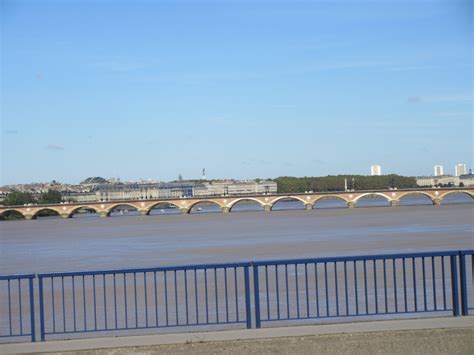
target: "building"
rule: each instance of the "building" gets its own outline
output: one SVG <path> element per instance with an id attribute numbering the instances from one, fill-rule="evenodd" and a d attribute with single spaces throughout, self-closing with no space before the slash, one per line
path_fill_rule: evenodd
<path id="1" fill-rule="evenodd" d="M 244 181 L 224 180 L 222 181 L 212 181 L 204 183 L 205 189 L 197 191 L 196 192 L 195 196 L 216 196 L 239 195 L 262 194 L 272 194 L 277 193 L 277 183 L 270 180 Z"/>
<path id="2" fill-rule="evenodd" d="M 431 177 L 433 176 L 423 177 L 417 177 L 417 185 L 421 187 L 436 187 L 440 186 L 442 187 L 447 186 L 445 187 L 450 186 L 454 187 L 459 186 L 460 182 L 460 181 L 459 177 L 452 176 L 446 175 L 442 175 L 444 176 L 439 176 Z"/>
<path id="3" fill-rule="evenodd" d="M 434 168 L 434 176 L 443 176 L 444 174 L 444 169 L 442 165 L 435 165 Z"/>
<path id="4" fill-rule="evenodd" d="M 173 182 L 169 183 L 138 183 L 106 184 L 96 185 L 93 190 L 96 196 L 96 201 L 105 201 L 139 199 L 158 199 L 190 197 L 200 194 L 199 190 L 204 190 L 206 189 L 204 185 L 200 183 L 190 182 Z"/>
<path id="5" fill-rule="evenodd" d="M 117 184 L 105 183 L 101 184 L 94 181 L 89 191 L 77 192 L 68 191 L 63 192 L 64 201 L 84 203 L 98 201 L 131 200 L 165 199 L 172 198 L 239 195 L 262 194 L 272 194 L 277 193 L 277 183 L 269 180 L 243 181 L 223 180 L 221 181 L 208 181 L 204 182 L 184 181 L 165 183 L 115 183 Z"/>
<path id="6" fill-rule="evenodd" d="M 379 165 L 372 165 L 371 168 L 371 176 L 378 176 L 382 175 L 381 170 L 381 166 Z"/>
<path id="7" fill-rule="evenodd" d="M 458 163 L 455 167 L 455 176 L 458 176 L 467 174 L 466 164 Z"/>

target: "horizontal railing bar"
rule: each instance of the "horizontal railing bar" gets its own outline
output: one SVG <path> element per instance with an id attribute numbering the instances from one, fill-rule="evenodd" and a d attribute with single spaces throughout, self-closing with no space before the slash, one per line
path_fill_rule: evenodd
<path id="1" fill-rule="evenodd" d="M 454 256 L 459 255 L 460 251 L 433 251 L 435 252 L 411 253 L 385 254 L 376 255 L 354 256 L 332 257 L 317 258 L 297 259 L 270 260 L 264 261 L 257 261 L 252 263 L 252 265 L 257 266 L 273 265 L 296 264 L 313 263 L 336 262 L 352 261 L 375 260 L 386 260 L 408 258 L 430 257 L 449 256 Z"/>
<path id="2" fill-rule="evenodd" d="M 425 310 L 417 311 L 401 312 L 379 313 L 362 314 L 346 315 L 331 315 L 327 316 L 327 315 L 316 317 L 318 316 L 307 317 L 303 317 L 298 318 L 296 317 L 286 318 L 276 319 L 278 318 L 272 319 L 261 319 L 261 322 L 289 321 L 305 320 L 324 319 L 346 318 L 359 317 L 368 317 L 381 316 L 400 315 L 400 316 L 412 314 L 425 313 L 448 313 L 452 312 L 452 309 L 445 309 L 441 310 Z"/>
<path id="3" fill-rule="evenodd" d="M 31 337 L 31 333 L 25 333 L 21 334 L 5 335 L 0 335 L 0 338 L 14 338 L 27 337 Z"/>
<path id="4" fill-rule="evenodd" d="M 245 324 L 246 322 L 245 320 L 243 321 L 219 322 L 220 323 L 214 322 L 203 323 L 195 324 L 197 323 L 190 324 L 168 325 L 141 327 L 118 328 L 100 329 L 81 330 L 61 332 L 45 332 L 45 335 L 57 335 L 66 334 L 83 333 L 106 332 L 111 332 L 129 330 L 131 331 L 136 330 L 152 329 L 175 328 L 179 327 L 182 328 L 186 327 L 205 326 L 219 325 L 234 324 Z"/>
<path id="5" fill-rule="evenodd" d="M 265 260 L 261 261 L 241 262 L 222 264 L 202 264 L 179 266 L 170 266 L 143 268 L 118 269 L 64 272 L 38 273 L 38 277 L 57 277 L 114 274 L 133 273 L 173 271 L 212 269 L 230 268 L 237 267 L 270 265 L 289 264 L 312 263 L 337 262 L 350 261 L 377 260 L 406 258 L 450 256 L 462 254 L 467 255 L 474 254 L 474 250 L 458 251 L 439 251 L 416 253 L 381 254 L 375 255 L 353 256 L 334 257 L 293 259 Z M 36 274 L 27 274 L 23 275 L 0 275 L 0 280 L 5 279 L 34 278 Z"/>
<path id="6" fill-rule="evenodd" d="M 38 278 L 61 277 L 78 276 L 101 275 L 115 274 L 140 273 L 154 272 L 175 271 L 194 270 L 215 269 L 219 269 L 251 266 L 251 262 L 237 262 L 239 263 L 217 264 L 201 264 L 197 265 L 175 266 L 154 267 L 148 268 L 126 269 L 97 270 L 89 271 L 67 272 L 38 273 Z"/>
<path id="7" fill-rule="evenodd" d="M 31 279 L 35 278 L 36 275 L 34 274 L 15 274 L 13 275 L 0 275 L 0 280 L 13 280 L 20 279 L 18 280 L 27 279 Z"/>

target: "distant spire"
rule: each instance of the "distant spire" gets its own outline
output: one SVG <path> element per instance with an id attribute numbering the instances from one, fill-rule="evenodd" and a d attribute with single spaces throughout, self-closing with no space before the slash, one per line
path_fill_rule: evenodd
<path id="1" fill-rule="evenodd" d="M 206 180 L 205 169 L 204 167 L 202 170 L 202 180 Z"/>

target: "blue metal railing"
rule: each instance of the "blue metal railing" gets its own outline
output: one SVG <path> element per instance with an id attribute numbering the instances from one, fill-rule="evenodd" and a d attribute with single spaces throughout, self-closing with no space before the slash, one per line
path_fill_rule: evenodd
<path id="1" fill-rule="evenodd" d="M 35 274 L 22 274 L 20 275 L 14 275 L 0 276 L 0 338 L 23 338 L 29 336 L 33 342 L 36 341 L 35 330 L 35 319 L 34 296 L 33 281 Z"/>
<path id="2" fill-rule="evenodd" d="M 256 314 L 256 328 L 260 327 L 262 322 L 341 317 L 351 317 L 430 312 L 451 312 L 455 315 L 459 315 L 458 272 L 456 261 L 460 251 L 444 252 L 401 254 L 290 260 L 253 262 L 255 304 Z M 467 285 L 463 289 L 467 295 Z"/>
<path id="3" fill-rule="evenodd" d="M 41 340 L 45 340 L 45 335 L 110 331 L 185 326 L 235 324 L 244 323 L 250 328 L 249 263 L 235 263 L 233 264 L 217 264 L 99 271 L 38 274 L 39 282 L 40 332 Z"/>
<path id="4" fill-rule="evenodd" d="M 461 311 L 462 315 L 468 315 L 470 310 L 474 310 L 474 250 L 464 250 L 459 252 L 460 285 Z"/>
<path id="5" fill-rule="evenodd" d="M 467 315 L 474 307 L 474 250 L 361 256 L 302 259 L 130 269 L 0 276 L 0 338 L 22 339 L 27 336 L 36 341 L 35 329 L 40 333 L 39 339 L 43 341 L 48 337 L 60 338 L 66 335 L 102 332 L 122 332 L 152 328 L 243 325 L 251 329 L 253 318 L 256 329 L 268 323 L 288 322 L 345 317 L 349 320 L 358 317 L 388 317 L 419 314 L 427 316 L 437 314 Z"/>

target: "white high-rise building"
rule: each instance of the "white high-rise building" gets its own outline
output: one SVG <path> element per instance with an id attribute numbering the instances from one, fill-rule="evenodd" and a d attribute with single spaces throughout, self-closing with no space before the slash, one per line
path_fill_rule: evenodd
<path id="1" fill-rule="evenodd" d="M 371 175 L 374 176 L 378 176 L 382 175 L 381 170 L 381 166 L 379 165 L 372 165 L 371 168 Z"/>
<path id="2" fill-rule="evenodd" d="M 465 175 L 467 173 L 466 164 L 458 163 L 455 167 L 455 176 Z"/>
<path id="3" fill-rule="evenodd" d="M 444 169 L 442 165 L 437 165 L 435 166 L 434 167 L 434 176 L 440 176 L 444 175 Z"/>

